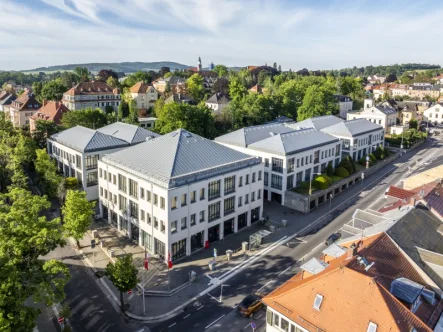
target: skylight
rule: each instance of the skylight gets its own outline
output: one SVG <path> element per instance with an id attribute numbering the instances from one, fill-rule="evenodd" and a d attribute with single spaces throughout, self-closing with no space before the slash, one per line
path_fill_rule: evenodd
<path id="1" fill-rule="evenodd" d="M 320 307 L 322 303 L 323 297 L 322 295 L 318 294 L 317 294 L 315 298 L 313 308 L 319 311 L 320 311 Z"/>
<path id="2" fill-rule="evenodd" d="M 367 332 L 376 332 L 377 330 L 377 326 L 378 328 L 377 324 L 374 323 L 370 321 L 368 327 Z"/>

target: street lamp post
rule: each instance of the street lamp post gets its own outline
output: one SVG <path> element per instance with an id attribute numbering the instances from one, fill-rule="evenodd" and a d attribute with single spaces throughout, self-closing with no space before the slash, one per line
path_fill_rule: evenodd
<path id="1" fill-rule="evenodd" d="M 330 197 L 329 211 L 330 209 L 331 211 L 331 207 L 333 195 L 331 192 Z"/>
<path id="2" fill-rule="evenodd" d="M 309 195 L 310 196 L 312 192 L 312 181 L 313 175 L 322 175 L 322 173 L 312 173 L 310 179 Z"/>
<path id="3" fill-rule="evenodd" d="M 402 156 L 403 150 L 403 133 L 404 133 L 402 130 L 402 136 L 400 150 L 400 156 Z"/>

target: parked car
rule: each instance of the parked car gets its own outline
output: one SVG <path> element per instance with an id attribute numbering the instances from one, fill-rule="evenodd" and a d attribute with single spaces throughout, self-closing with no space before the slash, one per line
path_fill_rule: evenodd
<path id="1" fill-rule="evenodd" d="M 237 307 L 237 313 L 242 316 L 247 317 L 251 316 L 252 314 L 262 308 L 264 305 L 261 301 L 262 295 L 258 293 L 254 293 L 256 294 L 251 294 L 246 296 L 240 303 Z"/>
<path id="2" fill-rule="evenodd" d="M 328 246 L 332 244 L 341 238 L 341 233 L 337 232 L 332 234 L 326 239 L 325 244 Z"/>

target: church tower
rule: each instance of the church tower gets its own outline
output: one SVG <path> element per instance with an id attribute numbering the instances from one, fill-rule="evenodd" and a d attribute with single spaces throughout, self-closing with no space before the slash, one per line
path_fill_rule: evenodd
<path id="1" fill-rule="evenodd" d="M 198 63 L 198 72 L 201 72 L 202 70 L 202 66 L 201 59 L 199 56 Z"/>

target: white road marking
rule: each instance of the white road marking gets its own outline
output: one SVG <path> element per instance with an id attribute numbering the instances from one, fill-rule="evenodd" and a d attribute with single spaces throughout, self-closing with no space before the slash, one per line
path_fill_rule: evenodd
<path id="1" fill-rule="evenodd" d="M 215 297 L 208 293 L 206 294 L 208 295 L 215 300 L 220 303 L 219 299 L 215 298 Z"/>
<path id="2" fill-rule="evenodd" d="M 235 308 L 239 305 L 237 303 L 233 308 Z"/>
<path id="3" fill-rule="evenodd" d="M 249 323 L 243 328 L 246 329 L 249 327 L 250 327 L 250 323 Z"/>
<path id="4" fill-rule="evenodd" d="M 197 311 L 203 308 L 205 306 L 203 305 L 201 306 L 197 309 Z"/>
<path id="5" fill-rule="evenodd" d="M 271 280 L 268 282 L 260 288 L 256 291 L 258 292 L 265 287 L 270 283 L 274 281 L 275 280 Z"/>
<path id="6" fill-rule="evenodd" d="M 191 314 L 189 314 L 182 319 L 184 319 L 188 318 Z"/>
<path id="7" fill-rule="evenodd" d="M 176 322 L 175 322 L 168 327 L 169 328 L 170 328 L 176 325 Z"/>
<path id="8" fill-rule="evenodd" d="M 206 329 L 213 325 L 214 324 L 226 315 L 224 314 L 217 319 L 207 326 L 204 328 Z"/>
<path id="9" fill-rule="evenodd" d="M 289 267 L 277 275 L 279 276 L 283 274 L 291 268 L 291 266 Z"/>
<path id="10" fill-rule="evenodd" d="M 255 317 L 255 319 L 259 319 L 262 315 L 261 313 L 259 316 Z"/>
<path id="11" fill-rule="evenodd" d="M 207 274 L 204 275 L 209 278 L 211 281 L 213 278 Z"/>

